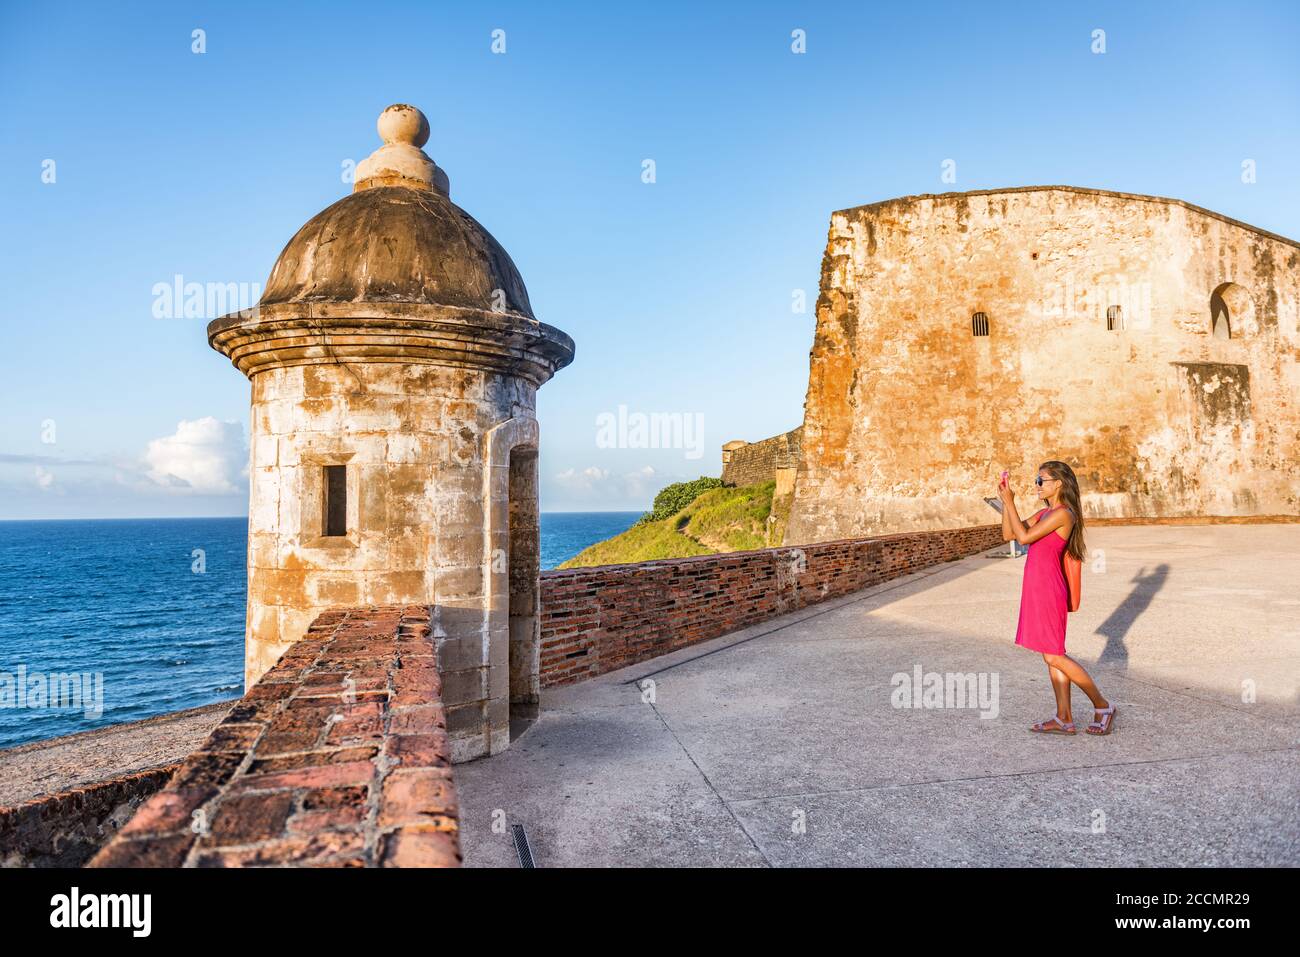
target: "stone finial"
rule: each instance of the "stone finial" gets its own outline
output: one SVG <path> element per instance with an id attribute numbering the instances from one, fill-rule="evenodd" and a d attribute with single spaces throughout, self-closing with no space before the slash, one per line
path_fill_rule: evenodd
<path id="1" fill-rule="evenodd" d="M 384 186 L 397 186 L 426 190 L 436 189 L 449 196 L 449 182 L 447 177 L 421 148 L 429 140 L 429 125 L 426 117 L 418 108 L 404 104 L 395 104 L 386 108 L 378 117 L 377 128 L 384 145 L 357 165 L 353 192 Z"/>

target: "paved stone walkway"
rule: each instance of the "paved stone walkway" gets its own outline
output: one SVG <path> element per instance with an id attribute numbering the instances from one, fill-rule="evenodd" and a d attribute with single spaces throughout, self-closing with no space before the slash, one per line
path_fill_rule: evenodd
<path id="1" fill-rule="evenodd" d="M 933 568 L 612 675 L 545 694 L 541 718 L 504 754 L 458 766 L 463 848 L 469 866 L 517 866 L 508 824 L 524 824 L 538 866 L 829 865 L 1300 865 L 1300 526 L 1296 525 L 1096 527 L 1089 532 L 1090 548 L 1105 555 L 1105 572 L 1085 571 L 1082 609 L 1070 616 L 1067 646 L 1120 709 L 1112 737 L 1082 734 L 1092 716 L 1085 696 L 1074 690 L 1075 737 L 1031 734 L 1027 726 L 1054 713 L 1050 683 L 1041 656 L 1013 645 L 1023 560 L 1000 557 L 1003 549 Z M 982 672 L 997 679 L 996 717 L 983 718 L 977 708 L 895 708 L 892 677 L 924 672 Z M 654 680 L 654 702 L 645 702 L 637 680 Z M 1242 701 L 1249 682 L 1257 700 Z"/>

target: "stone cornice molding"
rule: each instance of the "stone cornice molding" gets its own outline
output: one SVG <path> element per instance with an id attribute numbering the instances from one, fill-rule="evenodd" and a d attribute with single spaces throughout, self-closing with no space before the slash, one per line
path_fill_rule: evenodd
<path id="1" fill-rule="evenodd" d="M 574 340 L 558 329 L 522 315 L 434 305 L 399 302 L 311 303 L 297 302 L 253 307 L 216 319 L 207 327 L 209 343 L 248 377 L 269 369 L 318 364 L 367 362 L 422 363 L 459 367 L 481 367 L 523 377 L 539 386 L 574 359 Z"/>

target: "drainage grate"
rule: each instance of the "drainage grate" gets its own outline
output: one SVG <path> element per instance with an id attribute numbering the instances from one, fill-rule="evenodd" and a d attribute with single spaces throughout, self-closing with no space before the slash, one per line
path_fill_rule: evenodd
<path id="1" fill-rule="evenodd" d="M 515 847 L 520 866 L 526 869 L 536 869 L 531 849 L 525 829 L 522 825 L 514 824 L 512 829 Z"/>

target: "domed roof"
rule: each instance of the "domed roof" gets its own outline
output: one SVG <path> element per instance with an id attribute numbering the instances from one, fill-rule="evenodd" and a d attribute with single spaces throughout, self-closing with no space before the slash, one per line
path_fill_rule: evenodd
<path id="1" fill-rule="evenodd" d="M 317 214 L 298 231 L 277 259 L 260 302 L 265 305 L 299 302 L 377 302 L 439 305 L 534 317 L 523 280 L 508 254 L 486 229 L 439 190 L 395 185 L 371 186 L 358 190 Z"/>
<path id="2" fill-rule="evenodd" d="M 535 319 L 520 273 L 499 243 L 473 218 L 450 201 L 448 178 L 421 149 L 430 134 L 426 117 L 415 107 L 396 103 L 381 114 L 377 128 L 385 144 L 356 166 L 354 192 L 316 215 L 297 232 L 278 257 L 258 305 L 212 320 L 207 329 L 209 343 L 251 378 L 265 370 L 323 363 L 422 363 L 490 369 L 541 384 L 573 360 L 575 345 L 564 332 Z"/>

